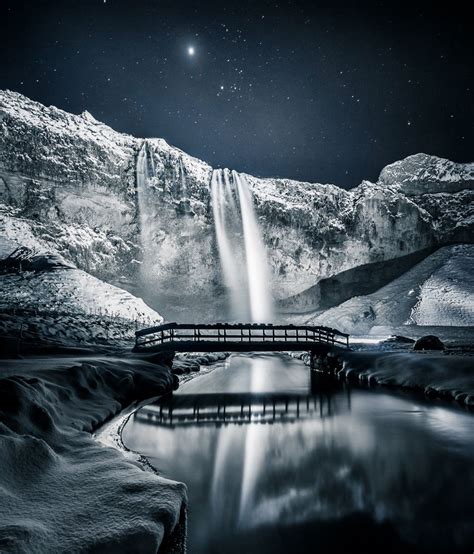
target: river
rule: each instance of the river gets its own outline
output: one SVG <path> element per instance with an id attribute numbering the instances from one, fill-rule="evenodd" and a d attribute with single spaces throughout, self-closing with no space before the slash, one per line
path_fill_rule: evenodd
<path id="1" fill-rule="evenodd" d="M 183 385 L 172 398 L 141 409 L 124 428 L 123 439 L 127 447 L 144 454 L 163 476 L 187 483 L 189 496 L 188 551 L 192 554 L 234 553 L 377 552 L 472 552 L 474 547 L 474 450 L 473 415 L 442 403 L 430 403 L 418 397 L 373 390 L 340 387 L 330 391 L 310 390 L 309 369 L 299 361 L 284 355 L 234 355 L 218 368 Z"/>

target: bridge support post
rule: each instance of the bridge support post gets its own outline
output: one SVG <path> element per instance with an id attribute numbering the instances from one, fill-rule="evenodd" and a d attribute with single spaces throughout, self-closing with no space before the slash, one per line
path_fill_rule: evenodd
<path id="1" fill-rule="evenodd" d="M 312 350 L 310 353 L 310 378 L 311 390 L 313 393 L 325 390 L 337 388 L 340 383 L 337 377 L 337 370 L 342 367 L 341 361 L 329 351 L 318 351 Z"/>

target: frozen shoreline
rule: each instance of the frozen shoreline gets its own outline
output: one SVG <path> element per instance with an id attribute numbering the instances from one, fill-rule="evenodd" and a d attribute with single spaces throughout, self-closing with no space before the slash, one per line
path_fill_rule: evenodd
<path id="1" fill-rule="evenodd" d="M 416 351 L 406 348 L 392 348 L 387 344 L 369 341 L 365 344 L 370 345 L 357 351 L 340 352 L 334 356 L 338 360 L 330 371 L 338 378 L 363 385 L 372 386 L 381 386 L 416 392 L 430 398 L 438 398 L 450 401 L 454 401 L 463 406 L 470 409 L 474 409 L 474 357 L 471 351 L 461 352 L 453 348 L 452 352 Z M 298 357 L 309 366 L 309 356 L 306 352 Z"/>
<path id="2" fill-rule="evenodd" d="M 343 367 L 337 374 L 348 380 L 370 385 L 378 385 L 415 391 L 421 393 L 430 398 L 439 398 L 456 402 L 470 408 L 474 408 L 474 356 L 449 355 L 432 352 L 352 352 L 342 355 Z"/>
<path id="3" fill-rule="evenodd" d="M 135 412 L 148 404 L 152 403 L 160 397 L 151 397 L 130 406 L 109 421 L 104 423 L 93 435 L 96 440 L 105 446 L 113 447 L 119 451 L 124 455 L 133 459 L 142 465 L 144 470 L 159 475 L 158 471 L 149 461 L 145 456 L 128 448 L 123 441 L 122 436 L 122 431 Z M 182 375 L 180 382 L 181 385 L 199 376 L 209 373 L 218 367 L 222 357 L 218 360 L 210 363 L 205 369 L 201 368 L 199 372 L 194 372 Z"/>

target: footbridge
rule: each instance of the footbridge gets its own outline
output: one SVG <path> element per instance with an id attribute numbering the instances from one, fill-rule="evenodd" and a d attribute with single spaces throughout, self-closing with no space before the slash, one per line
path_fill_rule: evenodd
<path id="1" fill-rule="evenodd" d="M 303 325 L 304 326 L 288 325 L 231 323 L 193 324 L 166 323 L 161 325 L 136 331 L 135 352 L 157 352 L 161 351 L 184 352 L 238 352 L 261 351 L 308 351 L 314 354 L 324 354 L 330 351 L 349 348 L 349 335 L 328 327 Z"/>

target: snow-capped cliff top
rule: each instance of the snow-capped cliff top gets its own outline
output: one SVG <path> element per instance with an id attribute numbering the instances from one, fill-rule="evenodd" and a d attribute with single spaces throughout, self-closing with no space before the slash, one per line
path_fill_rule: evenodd
<path id="1" fill-rule="evenodd" d="M 69 142 L 94 144 L 114 157 L 117 165 L 130 161 L 143 143 L 144 139 L 135 137 L 128 134 L 119 132 L 99 121 L 87 110 L 78 116 L 52 106 L 47 107 L 20 94 L 9 90 L 0 90 L 0 127 L 5 119 L 7 128 L 2 134 L 8 135 L 8 127 L 21 126 L 30 133 L 36 131 L 48 135 L 50 144 L 52 134 L 60 145 L 60 138 L 63 137 Z M 207 180 L 211 169 L 209 165 L 203 161 L 196 158 L 169 144 L 163 138 L 152 138 L 147 140 L 151 147 L 159 152 L 159 156 L 177 159 L 181 158 L 186 168 L 188 173 L 195 173 L 197 178 L 203 178 Z M 101 157 L 98 151 L 96 156 Z"/>
<path id="2" fill-rule="evenodd" d="M 9 90 L 2 90 L 0 94 L 0 122 L 4 119 L 6 115 L 31 127 L 42 128 L 46 127 L 51 132 L 64 133 L 95 142 L 103 146 L 111 147 L 116 145 L 133 147 L 134 138 L 129 135 L 118 132 L 105 124 L 98 121 L 87 111 L 80 115 L 75 115 L 52 106 L 47 107 L 20 94 Z"/>
<path id="3" fill-rule="evenodd" d="M 458 163 L 445 159 L 422 153 L 418 153 L 386 166 L 380 174 L 378 182 L 383 185 L 393 187 L 407 195 L 416 195 L 429 193 L 454 192 L 474 188 L 474 163 Z"/>
<path id="4" fill-rule="evenodd" d="M 143 143 L 143 139 L 119 132 L 99 121 L 87 111 L 79 115 L 74 115 L 53 106 L 47 107 L 20 94 L 9 90 L 0 90 L 0 129 L 4 118 L 9 117 L 8 127 L 14 122 L 23 124 L 25 128 L 47 131 L 47 135 L 67 136 L 69 142 L 78 139 L 82 142 L 92 143 L 112 153 L 118 165 L 130 161 Z M 474 188 L 474 163 L 457 163 L 435 156 L 419 153 L 388 165 L 381 172 L 377 183 L 364 182 L 350 191 L 357 198 L 359 188 L 363 184 L 387 186 L 409 196 L 419 195 L 428 193 L 455 192 Z M 307 204 L 308 197 L 313 198 L 322 194 L 329 199 L 346 196 L 346 191 L 334 184 L 311 183 L 273 177 L 261 178 L 245 175 L 262 199 L 266 196 L 273 201 L 299 205 Z M 177 147 L 170 145 L 162 138 L 151 138 L 147 141 L 160 158 L 181 161 L 187 174 L 208 188 L 212 168 L 208 163 L 186 153 Z"/>
<path id="5" fill-rule="evenodd" d="M 0 90 L 0 202 L 6 206 L 5 223 L 0 222 L 0 235 L 14 245 L 42 248 L 59 253 L 69 262 L 95 276 L 113 283 L 121 276 L 134 283 L 144 268 L 139 263 L 145 256 L 141 234 L 144 228 L 139 204 L 147 207 L 146 231 L 153 240 L 154 285 L 162 297 L 178 286 L 194 296 L 211 290 L 219 279 L 219 261 L 216 255 L 210 189 L 212 167 L 159 138 L 143 139 L 120 133 L 99 122 L 90 114 L 72 115 L 53 107 L 48 108 L 14 92 Z M 275 295 L 282 297 L 304 291 L 320 280 L 356 266 L 398 257 L 439 244 L 472 242 L 474 215 L 473 164 L 459 164 L 424 154 L 416 154 L 386 167 L 377 182 L 364 181 L 354 189 L 346 190 L 332 184 L 319 184 L 279 178 L 259 178 L 243 174 L 252 190 L 264 240 L 270 254 Z M 139 153 L 143 154 L 146 187 L 139 192 L 137 185 L 137 165 Z"/>
<path id="6" fill-rule="evenodd" d="M 253 191 L 262 201 L 271 201 L 285 206 L 289 209 L 298 208 L 311 208 L 318 205 L 321 201 L 326 205 L 347 196 L 347 191 L 333 184 L 324 184 L 318 183 L 302 182 L 290 179 L 276 178 L 257 178 L 245 173 L 245 176 Z"/>

